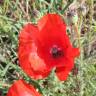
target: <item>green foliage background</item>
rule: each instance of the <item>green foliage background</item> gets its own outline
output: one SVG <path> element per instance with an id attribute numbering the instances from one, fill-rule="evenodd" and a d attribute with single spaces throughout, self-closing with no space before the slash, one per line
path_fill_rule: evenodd
<path id="1" fill-rule="evenodd" d="M 68 11 L 69 5 L 73 3 L 74 1 L 79 3 L 80 5 L 80 0 L 31 0 L 0 0 L 0 96 L 6 96 L 6 94 L 13 81 L 18 79 L 23 78 L 28 82 L 33 85 L 37 87 L 40 92 L 45 96 L 96 96 L 96 0 L 87 0 L 85 1 L 87 9 L 86 15 L 83 16 L 82 11 L 82 9 L 80 12 L 79 7 L 77 10 L 79 21 L 78 27 L 79 31 L 80 39 L 79 37 L 81 54 L 77 60 L 76 58 L 75 67 L 68 78 L 68 80 L 64 82 L 61 82 L 57 79 L 53 70 L 49 77 L 43 80 L 40 80 L 36 81 L 29 78 L 22 70 L 19 66 L 18 63 L 18 57 L 17 53 L 18 47 L 18 34 L 23 25 L 27 23 L 27 22 L 31 22 L 37 25 L 37 21 L 45 14 L 49 12 L 50 13 L 57 13 L 62 16 L 63 19 L 67 19 L 64 17 L 67 17 L 65 15 Z M 78 46 L 78 38 L 74 40 L 73 39 L 76 34 L 74 29 L 72 34 L 72 30 L 68 30 L 69 35 L 72 42 L 75 46 Z M 71 19 L 67 18 L 69 21 Z M 75 18 L 70 18 L 73 19 L 77 19 Z"/>

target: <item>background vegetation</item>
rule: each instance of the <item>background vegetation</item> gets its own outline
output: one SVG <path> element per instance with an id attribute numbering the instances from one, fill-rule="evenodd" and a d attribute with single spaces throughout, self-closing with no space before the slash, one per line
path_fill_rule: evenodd
<path id="1" fill-rule="evenodd" d="M 17 79 L 23 78 L 28 82 L 33 85 L 37 87 L 40 92 L 45 96 L 96 96 L 96 0 L 46 0 L 0 0 L 0 96 L 5 96 L 9 88 L 13 82 L 15 80 L 19 80 Z M 18 57 L 17 53 L 18 47 L 18 34 L 21 28 L 25 23 L 30 22 L 37 24 L 37 22 L 45 13 L 57 13 L 62 16 L 63 20 L 64 18 L 65 20 L 68 25 L 67 31 L 74 46 L 80 46 L 81 51 L 81 55 L 77 60 L 76 58 L 75 66 L 73 70 L 68 78 L 68 80 L 64 82 L 60 82 L 55 76 L 53 70 L 49 77 L 43 80 L 40 80 L 36 81 L 29 78 L 22 70 L 19 66 L 18 61 Z M 76 32 L 78 27 L 78 35 Z M 79 45 L 78 43 L 78 38 L 79 40 Z"/>

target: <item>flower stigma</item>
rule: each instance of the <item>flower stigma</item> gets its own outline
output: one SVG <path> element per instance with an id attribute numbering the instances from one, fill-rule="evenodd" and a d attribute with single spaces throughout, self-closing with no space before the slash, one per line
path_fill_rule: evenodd
<path id="1" fill-rule="evenodd" d="M 51 48 L 50 52 L 53 58 L 59 58 L 65 55 L 64 54 L 64 53 L 62 49 L 55 45 Z"/>

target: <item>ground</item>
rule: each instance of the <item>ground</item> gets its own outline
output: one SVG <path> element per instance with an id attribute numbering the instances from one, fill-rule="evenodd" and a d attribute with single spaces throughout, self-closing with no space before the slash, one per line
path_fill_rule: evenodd
<path id="1" fill-rule="evenodd" d="M 26 81 L 33 85 L 37 87 L 40 92 L 45 96 L 96 96 L 96 0 L 45 0 L 0 0 L 0 96 L 5 96 L 9 88 L 15 79 L 16 80 L 17 80 L 23 77 Z M 56 77 L 54 71 L 54 69 L 52 72 L 49 77 L 43 80 L 38 80 L 38 81 L 30 79 L 23 71 L 19 66 L 17 50 L 18 50 L 18 35 L 23 25 L 28 22 L 33 22 L 31 23 L 37 24 L 38 20 L 46 13 L 56 13 L 60 15 L 66 22 L 68 26 L 67 31 L 74 46 L 79 46 L 80 50 L 80 57 L 76 59 L 75 64 L 75 66 L 67 80 L 67 81 L 60 82 Z M 74 36 L 76 38 L 73 40 Z M 74 11 L 75 8 L 75 13 Z"/>

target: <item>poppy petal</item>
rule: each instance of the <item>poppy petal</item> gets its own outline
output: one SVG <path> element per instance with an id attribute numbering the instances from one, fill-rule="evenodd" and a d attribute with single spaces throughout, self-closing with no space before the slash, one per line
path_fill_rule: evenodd
<path id="1" fill-rule="evenodd" d="M 73 55 L 74 57 L 78 57 L 80 55 L 80 51 L 79 48 L 73 48 L 72 52 L 73 50 Z"/>
<path id="2" fill-rule="evenodd" d="M 63 25 L 63 27 L 66 26 L 62 19 L 61 18 L 58 14 L 47 14 L 41 18 L 38 22 L 38 27 L 40 31 L 44 28 L 46 27 L 44 26 L 51 27 L 58 26 L 58 25 L 62 27 L 61 25 Z"/>
<path id="3" fill-rule="evenodd" d="M 56 70 L 56 74 L 59 79 L 59 80 L 63 81 L 67 80 L 67 78 L 69 74 L 72 69 L 73 68 L 61 67 L 57 67 Z"/>
<path id="4" fill-rule="evenodd" d="M 27 24 L 26 23 L 20 32 L 19 35 L 19 40 L 20 42 L 18 43 L 23 44 L 35 42 L 33 41 L 36 39 L 38 31 L 38 28 L 32 24 L 30 23 Z"/>
<path id="5" fill-rule="evenodd" d="M 73 59 L 79 56 L 80 54 L 79 48 L 74 48 L 72 47 L 70 48 L 71 47 L 67 48 L 65 53 L 66 53 L 65 57 L 71 59 L 69 58 L 73 58 Z"/>
<path id="6" fill-rule="evenodd" d="M 72 58 L 66 58 L 64 64 L 64 66 L 62 67 L 56 67 L 56 74 L 59 79 L 59 80 L 63 81 L 67 80 L 67 78 L 70 72 L 74 67 L 74 59 Z"/>
<path id="7" fill-rule="evenodd" d="M 40 96 L 42 95 L 38 92 L 36 90 L 33 86 L 28 84 L 23 80 L 17 80 L 19 81 L 15 81 L 15 83 L 10 87 L 8 92 L 7 95 L 8 96 Z"/>
<path id="8" fill-rule="evenodd" d="M 19 51 L 18 49 L 19 62 L 22 69 L 30 76 L 35 79 L 40 79 L 46 77 L 46 74 L 47 76 L 49 72 L 50 74 L 50 72 L 51 71 L 47 70 L 46 65 L 42 59 L 40 58 L 39 57 L 37 53 L 37 48 L 35 42 L 36 44 L 36 40 L 38 32 L 37 26 L 36 28 L 35 26 L 31 24 L 28 24 L 24 26 L 20 33 L 19 38 Z"/>
<path id="9" fill-rule="evenodd" d="M 38 45 L 37 43 L 38 49 L 37 48 L 38 52 L 38 53 L 41 58 L 45 61 L 46 65 L 48 65 L 49 68 L 52 68 L 56 66 L 56 67 L 58 66 L 62 66 L 62 61 L 64 60 L 60 59 L 57 59 L 57 60 L 53 58 L 51 54 L 50 55 L 50 51 L 54 45 L 55 46 L 56 46 L 60 48 L 64 51 L 66 51 L 67 46 L 68 47 L 71 47 L 72 49 L 72 46 L 70 42 L 69 38 L 66 33 L 66 25 L 63 21 L 59 15 L 55 14 L 48 14 L 46 15 L 39 20 L 38 26 L 40 33 L 39 31 L 38 40 Z M 65 52 L 64 53 L 65 55 Z"/>

